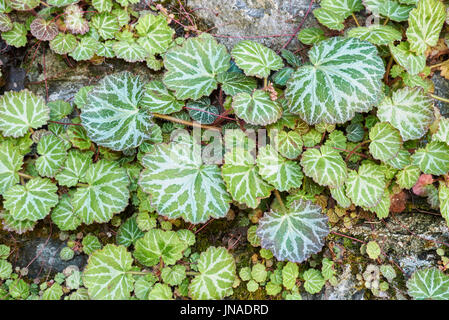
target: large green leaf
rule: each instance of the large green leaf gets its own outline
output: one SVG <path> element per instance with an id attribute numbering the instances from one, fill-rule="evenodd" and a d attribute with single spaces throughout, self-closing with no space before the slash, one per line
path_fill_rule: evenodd
<path id="1" fill-rule="evenodd" d="M 379 166 L 372 164 L 363 164 L 359 167 L 358 172 L 351 170 L 348 175 L 346 183 L 346 194 L 351 198 L 352 202 L 356 205 L 370 208 L 376 206 L 381 201 L 386 185 L 384 173 L 382 171 Z"/>
<path id="2" fill-rule="evenodd" d="M 408 294 L 417 300 L 429 299 L 436 300 L 449 300 L 449 277 L 440 270 L 434 267 L 435 268 L 428 268 L 416 271 L 407 282 Z"/>
<path id="3" fill-rule="evenodd" d="M 233 108 L 237 116 L 245 121 L 245 122 L 256 125 L 267 125 L 275 122 L 282 116 L 282 106 L 276 101 L 271 100 L 270 95 L 268 92 L 261 90 L 257 90 L 250 94 L 245 92 L 237 94 L 233 99 Z"/>
<path id="4" fill-rule="evenodd" d="M 332 30 L 336 30 L 340 31 L 344 29 L 344 19 L 342 16 L 335 13 L 332 10 L 324 8 L 318 8 L 312 11 L 316 19 L 322 24 L 328 28 Z"/>
<path id="5" fill-rule="evenodd" d="M 217 75 L 230 69 L 230 56 L 224 46 L 218 43 L 211 35 L 204 33 L 196 38 L 190 38 L 184 42 L 182 46 L 178 46 L 171 49 L 164 55 L 164 64 L 167 70 L 164 76 L 164 83 L 170 89 L 175 91 L 177 99 L 186 99 L 190 98 L 196 100 L 204 96 L 210 95 L 217 87 Z"/>
<path id="6" fill-rule="evenodd" d="M 18 92 L 10 91 L 6 92 L 0 99 L 0 129 L 4 136 L 11 136 L 15 138 L 23 136 L 31 128 L 36 129 L 46 124 L 49 119 L 49 115 L 50 111 L 41 97 L 36 96 L 30 90 L 23 90 Z"/>
<path id="7" fill-rule="evenodd" d="M 301 263 L 314 254 L 320 251 L 324 244 L 324 238 L 329 234 L 328 220 L 327 216 L 321 214 L 321 208 L 309 201 L 305 201 L 301 199 L 292 202 L 287 212 L 279 212 L 275 210 L 265 213 L 264 217 L 259 220 L 259 226 L 257 230 L 257 234 L 261 239 L 261 247 L 270 250 L 279 261 L 288 261 Z"/>
<path id="8" fill-rule="evenodd" d="M 128 186 L 129 180 L 126 170 L 120 167 L 118 163 L 105 160 L 101 160 L 89 166 L 82 180 L 88 184 L 84 186 L 79 186 L 73 197 L 72 203 L 75 211 L 84 223 L 89 224 L 96 222 L 103 223 L 109 221 L 115 213 L 118 213 L 124 210 L 128 204 L 129 194 Z"/>
<path id="9" fill-rule="evenodd" d="M 204 223 L 211 217 L 218 218 L 224 217 L 229 209 L 230 196 L 227 192 L 218 166 L 203 164 L 201 157 L 201 152 L 197 150 L 199 146 L 189 142 L 183 142 L 157 145 L 152 152 L 145 155 L 142 161 L 145 168 L 141 174 L 139 183 L 143 190 L 150 194 L 153 203 L 159 214 L 173 218 L 181 217 L 185 220 L 192 223 Z"/>
<path id="10" fill-rule="evenodd" d="M 17 22 L 13 22 L 13 26 L 11 27 L 13 28 L 8 31 L 0 33 L 2 38 L 8 45 L 12 46 L 17 47 L 17 48 L 25 46 L 27 42 L 27 31 L 26 26 Z"/>
<path id="11" fill-rule="evenodd" d="M 399 153 L 402 143 L 401 137 L 399 131 L 394 128 L 391 124 L 384 122 L 378 122 L 375 126 L 371 128 L 369 133 L 369 137 L 371 141 L 369 147 L 370 152 L 374 158 L 383 161 L 387 161 L 395 157 Z"/>
<path id="12" fill-rule="evenodd" d="M 18 148 L 14 147 L 12 143 L 6 141 L 1 143 L 0 144 L 0 196 L 9 188 L 19 182 L 19 177 L 18 172 L 20 171 L 23 164 L 23 160 L 24 156 L 19 152 Z"/>
<path id="13" fill-rule="evenodd" d="M 293 188 L 298 188 L 302 185 L 303 174 L 301 168 L 298 163 L 290 160 L 287 160 L 280 155 L 278 153 L 271 145 L 268 145 L 260 149 L 257 158 L 257 163 L 261 177 L 275 187 L 278 191 L 287 191 Z"/>
<path id="14" fill-rule="evenodd" d="M 55 206 L 58 202 L 57 190 L 57 186 L 48 179 L 36 178 L 32 178 L 24 185 L 15 185 L 6 190 L 3 195 L 4 199 L 3 205 L 10 213 L 13 219 L 20 221 L 24 220 L 35 221 L 42 219 L 50 213 L 51 208 Z"/>
<path id="15" fill-rule="evenodd" d="M 179 238 L 176 232 L 172 231 L 165 231 L 158 229 L 151 229 L 144 236 L 136 241 L 134 255 L 139 262 L 146 266 L 153 266 L 157 264 L 162 260 L 167 265 L 172 265 L 174 264 L 183 257 L 182 253 L 186 248 L 186 244 L 181 240 Z"/>
<path id="16" fill-rule="evenodd" d="M 232 51 L 232 55 L 238 67 L 241 67 L 247 76 L 255 76 L 261 78 L 266 78 L 270 75 L 271 71 L 275 71 L 281 69 L 284 65 L 281 57 L 276 54 L 273 50 L 268 48 L 257 42 L 249 40 L 244 40 L 235 45 Z"/>
<path id="17" fill-rule="evenodd" d="M 433 113 L 433 104 L 431 99 L 421 89 L 405 87 L 394 92 L 391 98 L 387 97 L 382 101 L 378 107 L 377 114 L 378 118 L 382 121 L 388 122 L 400 132 L 401 136 L 404 141 L 418 139 L 424 136 L 428 129 L 434 118 Z"/>
<path id="18" fill-rule="evenodd" d="M 83 106 L 81 117 L 82 123 L 88 134 L 90 139 L 100 145 L 116 150 L 123 150 L 139 146 L 145 140 L 150 139 L 150 133 L 151 129 L 154 125 L 152 121 L 152 114 L 146 109 L 141 106 L 143 96 L 145 92 L 144 84 L 139 77 L 134 76 L 127 72 L 123 72 L 118 74 L 107 76 L 101 80 L 99 84 L 90 91 L 88 102 Z"/>
<path id="19" fill-rule="evenodd" d="M 418 149 L 412 156 L 412 163 L 416 165 L 420 168 L 423 173 L 428 174 L 440 175 L 447 174 L 449 170 L 449 146 L 443 142 L 433 141 L 428 143 L 425 148 Z"/>
<path id="20" fill-rule="evenodd" d="M 409 26 L 406 32 L 407 38 L 410 43 L 410 49 L 418 54 L 424 54 L 428 47 L 432 47 L 437 44 L 442 27 L 446 18 L 446 12 L 444 4 L 439 0 L 420 0 L 416 8 L 411 11 L 408 22 L 409 22 Z"/>
<path id="21" fill-rule="evenodd" d="M 377 54 L 377 49 L 370 43 L 354 38 L 345 39 L 337 37 L 319 42 L 309 51 L 310 65 L 300 67 L 293 75 L 287 85 L 286 96 L 289 101 L 289 108 L 292 113 L 299 114 L 308 124 L 316 124 L 321 122 L 334 123 L 343 123 L 353 118 L 356 112 L 367 112 L 378 102 L 381 92 L 381 79 L 384 73 L 384 65 L 382 60 Z"/>
<path id="22" fill-rule="evenodd" d="M 303 153 L 301 159 L 301 163 L 305 174 L 313 179 L 317 183 L 324 186 L 335 187 L 339 187 L 345 182 L 347 175 L 347 167 L 339 152 L 328 146 L 321 146 L 320 149 L 310 148 Z"/>
<path id="23" fill-rule="evenodd" d="M 57 173 L 64 163 L 66 159 L 67 155 L 67 151 L 71 146 L 69 142 L 65 141 L 57 136 L 53 134 L 45 135 L 39 140 L 37 147 L 37 151 L 40 156 L 36 161 L 36 168 L 41 176 L 52 177 Z"/>
<path id="24" fill-rule="evenodd" d="M 134 289 L 134 280 L 132 274 L 128 273 L 132 268 L 133 259 L 131 255 L 124 246 L 119 246 L 108 244 L 101 250 L 96 251 L 90 255 L 87 265 L 83 273 L 83 284 L 87 287 L 89 295 L 91 299 L 106 300 L 112 300 L 129 299 L 131 291 Z"/>
<path id="25" fill-rule="evenodd" d="M 255 159 L 248 150 L 238 147 L 228 151 L 225 155 L 225 163 L 222 167 L 222 172 L 223 178 L 233 199 L 250 207 L 255 208 L 259 205 L 260 199 L 269 197 L 273 188 L 260 177 Z"/>
<path id="26" fill-rule="evenodd" d="M 136 25 L 136 31 L 139 36 L 138 43 L 151 55 L 164 53 L 167 50 L 173 39 L 172 39 L 175 32 L 173 29 L 168 26 L 167 18 L 161 14 L 162 15 L 154 15 L 150 13 L 139 17 L 138 23 Z"/>
<path id="27" fill-rule="evenodd" d="M 201 253 L 198 263 L 198 270 L 200 274 L 196 276 L 191 282 L 189 286 L 189 295 L 194 299 L 200 300 L 213 299 L 219 300 L 228 295 L 236 276 L 236 265 L 233 257 L 224 247 L 209 247 L 205 252 Z"/>

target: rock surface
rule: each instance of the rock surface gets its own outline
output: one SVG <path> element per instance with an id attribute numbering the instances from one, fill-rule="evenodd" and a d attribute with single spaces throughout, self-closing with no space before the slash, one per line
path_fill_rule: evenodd
<path id="1" fill-rule="evenodd" d="M 257 41 L 275 50 L 280 49 L 291 36 L 271 37 L 262 38 L 265 36 L 293 34 L 305 16 L 310 4 L 310 0 L 231 0 L 227 1 L 219 0 L 188 0 L 187 5 L 190 9 L 195 10 L 195 14 L 207 24 L 213 34 L 220 35 L 219 40 L 230 49 L 238 42 L 249 37 L 257 37 Z M 310 11 L 303 27 L 316 26 L 317 22 Z M 295 38 L 291 45 L 297 45 L 299 41 Z M 319 5 L 313 4 L 312 9 Z"/>
<path id="2" fill-rule="evenodd" d="M 28 277 L 31 278 L 46 277 L 49 273 L 53 274 L 58 272 L 62 272 L 65 268 L 71 265 L 76 265 L 81 271 L 87 263 L 87 256 L 84 254 L 75 254 L 74 258 L 68 261 L 61 260 L 59 254 L 62 248 L 66 246 L 66 243 L 58 240 L 52 239 L 48 240 L 44 238 L 37 238 L 26 242 L 20 250 L 20 254 L 18 257 L 17 266 L 23 267 L 27 266 L 31 262 L 32 262 L 28 269 Z"/>

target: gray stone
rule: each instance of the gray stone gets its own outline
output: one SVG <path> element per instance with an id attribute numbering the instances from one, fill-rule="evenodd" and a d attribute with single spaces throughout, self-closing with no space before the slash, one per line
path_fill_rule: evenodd
<path id="1" fill-rule="evenodd" d="M 431 79 L 433 81 L 435 89 L 434 93 L 439 96 L 444 98 L 449 99 L 449 80 L 448 80 L 440 75 L 441 74 L 436 72 Z M 439 108 L 442 115 L 445 116 L 449 116 L 449 104 L 438 100 L 433 100 L 435 101 L 435 105 Z"/>
<path id="2" fill-rule="evenodd" d="M 231 0 L 227 1 L 219 0 L 188 0 L 186 5 L 195 11 L 195 15 L 206 23 L 210 29 L 212 34 L 223 36 L 218 38 L 219 41 L 227 46 L 229 50 L 238 42 L 247 37 L 258 37 L 257 41 L 275 50 L 280 49 L 290 37 L 289 36 L 262 38 L 264 36 L 288 34 L 292 34 L 302 21 L 309 7 L 310 0 Z M 302 27 L 317 26 L 317 22 L 311 11 Z M 298 42 L 296 36 L 289 48 L 297 48 Z M 312 9 L 319 5 L 313 4 Z"/>
<path id="3" fill-rule="evenodd" d="M 415 271 L 423 267 L 437 266 L 438 256 L 435 249 L 445 246 L 440 242 L 449 243 L 449 233 L 446 222 L 442 217 L 424 213 L 417 212 L 409 213 L 395 214 L 393 218 L 387 218 L 385 223 L 360 223 L 351 228 L 346 230 L 345 234 L 357 238 L 366 242 L 373 240 L 373 234 L 382 249 L 387 255 L 387 262 L 390 258 L 403 269 L 405 278 L 408 278 Z"/>
<path id="4" fill-rule="evenodd" d="M 71 265 L 76 265 L 81 271 L 87 263 L 87 256 L 84 254 L 76 254 L 73 259 L 66 261 L 61 260 L 59 255 L 62 248 L 66 246 L 66 243 L 50 238 L 46 244 L 47 238 L 37 238 L 25 242 L 23 246 L 20 249 L 20 253 L 18 256 L 17 266 L 24 267 L 32 262 L 28 268 L 28 277 L 31 278 L 46 277 L 48 273 L 53 274 L 59 272 L 63 272 L 65 268 Z"/>

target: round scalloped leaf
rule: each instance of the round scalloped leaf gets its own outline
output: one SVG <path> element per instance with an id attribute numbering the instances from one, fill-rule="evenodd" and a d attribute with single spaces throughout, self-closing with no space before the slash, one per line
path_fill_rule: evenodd
<path id="1" fill-rule="evenodd" d="M 117 57 L 123 59 L 128 62 L 140 62 L 145 60 L 147 53 L 143 47 L 134 41 L 118 41 L 113 44 L 113 50 Z"/>
<path id="2" fill-rule="evenodd" d="M 99 42 L 93 38 L 85 36 L 78 42 L 76 47 L 69 55 L 74 59 L 77 61 L 88 60 L 92 58 L 99 48 Z"/>
<path id="3" fill-rule="evenodd" d="M 112 0 L 92 0 L 92 4 L 95 9 L 99 12 L 110 12 L 112 8 L 113 4 Z"/>
<path id="4" fill-rule="evenodd" d="M 296 162 L 286 159 L 279 155 L 277 151 L 270 145 L 260 148 L 257 158 L 257 163 L 261 177 L 280 191 L 287 191 L 293 188 L 297 188 L 301 187 L 303 177 L 304 177 L 300 166 Z"/>
<path id="5" fill-rule="evenodd" d="M 359 38 L 359 39 L 368 41 L 376 45 L 385 45 L 391 42 L 403 39 L 402 38 L 402 33 L 394 27 L 386 25 L 373 25 L 366 27 L 358 27 L 350 29 L 347 33 L 347 36 Z"/>
<path id="6" fill-rule="evenodd" d="M 386 185 L 384 174 L 378 165 L 370 164 L 362 164 L 359 168 L 358 172 L 350 170 L 346 182 L 346 193 L 355 205 L 371 208 L 376 206 L 381 201 Z"/>
<path id="7" fill-rule="evenodd" d="M 423 173 L 427 174 L 440 175 L 447 174 L 449 170 L 449 146 L 443 142 L 433 141 L 428 143 L 425 148 L 418 149 L 412 156 L 412 163 L 418 166 Z"/>
<path id="8" fill-rule="evenodd" d="M 375 213 L 378 219 L 383 219 L 388 217 L 390 209 L 391 203 L 390 193 L 386 189 L 381 199 L 377 205 L 373 207 L 367 209 Z"/>
<path id="9" fill-rule="evenodd" d="M 398 184 L 400 188 L 405 189 L 409 189 L 411 188 L 417 183 L 421 173 L 421 171 L 418 166 L 412 165 L 408 165 L 397 173 L 396 178 Z"/>
<path id="10" fill-rule="evenodd" d="M 260 199 L 269 197 L 273 189 L 274 188 L 264 181 L 259 174 L 255 159 L 249 151 L 238 146 L 225 154 L 225 163 L 222 167 L 222 174 L 228 190 L 232 196 L 233 199 L 248 206 L 248 207 L 255 208 L 259 205 Z"/>
<path id="11" fill-rule="evenodd" d="M 40 1 L 38 0 L 9 0 L 9 4 L 12 9 L 20 11 L 28 11 L 33 9 L 37 7 L 40 3 Z"/>
<path id="12" fill-rule="evenodd" d="M 137 41 L 150 55 L 161 54 L 165 52 L 173 41 L 173 36 L 176 32 L 171 28 L 169 27 L 166 16 L 160 15 L 147 14 L 140 17 L 137 24 L 136 24 L 135 28 L 139 37 Z"/>
<path id="13" fill-rule="evenodd" d="M 119 246 L 108 244 L 103 249 L 93 252 L 90 256 L 86 267 L 83 273 L 83 284 L 87 287 L 90 298 L 98 300 L 118 300 L 129 299 L 131 291 L 134 289 L 134 277 L 128 272 L 132 270 L 133 259 L 131 253 L 128 252 L 124 246 Z"/>
<path id="14" fill-rule="evenodd" d="M 332 10 L 324 8 L 318 8 L 314 10 L 313 9 L 313 14 L 318 21 L 323 25 L 332 30 L 335 30 L 340 31 L 344 29 L 344 25 L 343 23 L 345 19 L 342 16 L 335 13 Z"/>
<path id="15" fill-rule="evenodd" d="M 324 245 L 324 239 L 329 233 L 328 219 L 326 215 L 321 214 L 321 207 L 310 202 L 300 199 L 292 202 L 287 212 L 278 212 L 274 210 L 265 213 L 264 217 L 259 220 L 259 226 L 257 230 L 257 234 L 261 240 L 261 247 L 270 250 L 278 261 L 288 261 L 301 263 L 314 254 L 318 253 Z"/>
<path id="16" fill-rule="evenodd" d="M 244 92 L 234 96 L 232 105 L 236 115 L 248 123 L 256 125 L 267 125 L 276 122 L 282 115 L 282 106 L 276 101 L 271 100 L 270 95 L 268 92 L 261 90 L 256 90 L 251 94 Z"/>
<path id="17" fill-rule="evenodd" d="M 405 87 L 394 92 L 391 98 L 387 97 L 382 101 L 378 107 L 377 115 L 380 120 L 391 123 L 392 126 L 399 130 L 403 141 L 419 139 L 425 135 L 434 119 L 433 112 L 433 102 L 421 89 Z"/>
<path id="18" fill-rule="evenodd" d="M 408 20 L 410 11 L 415 7 L 412 5 L 408 5 L 402 4 L 397 1 L 393 0 L 364 0 L 364 4 L 368 10 L 372 12 L 376 16 L 382 15 L 387 17 L 394 21 L 400 22 Z"/>
<path id="19" fill-rule="evenodd" d="M 425 68 L 426 64 L 426 57 L 424 54 L 418 55 L 411 51 L 409 42 L 402 42 L 396 46 L 392 43 L 389 44 L 390 51 L 394 58 L 397 63 L 408 71 L 411 75 L 415 75 L 421 72 Z"/>
<path id="20" fill-rule="evenodd" d="M 72 187 L 76 185 L 80 180 L 83 180 L 85 174 L 88 168 L 92 161 L 93 152 L 90 151 L 84 152 L 74 149 L 69 151 L 67 158 L 65 162 L 63 170 L 55 176 L 56 180 L 58 181 L 59 185 L 63 185 L 68 187 Z"/>
<path id="21" fill-rule="evenodd" d="M 281 155 L 289 159 L 295 159 L 301 154 L 303 146 L 303 141 L 302 137 L 300 133 L 296 131 L 287 131 L 289 132 L 283 130 L 279 131 L 270 130 L 270 140 L 272 144 Z"/>
<path id="22" fill-rule="evenodd" d="M 444 142 L 448 145 L 449 145 L 449 118 L 443 118 L 439 119 L 438 127 L 437 131 L 433 134 L 432 139 L 433 140 L 437 141 Z"/>
<path id="23" fill-rule="evenodd" d="M 57 172 L 61 168 L 64 163 L 67 156 L 67 152 L 71 145 L 57 136 L 53 134 L 49 134 L 42 137 L 39 141 L 37 147 L 37 152 L 40 156 L 36 161 L 36 168 L 40 176 L 54 177 Z"/>
<path id="24" fill-rule="evenodd" d="M 387 161 L 397 156 L 399 152 L 402 145 L 401 137 L 399 131 L 394 128 L 393 126 L 388 123 L 384 122 L 380 122 L 370 129 L 369 136 L 371 141 L 369 147 L 370 152 L 375 159 L 383 161 Z"/>
<path id="25" fill-rule="evenodd" d="M 152 116 L 149 111 L 141 106 L 142 100 L 145 90 L 144 84 L 138 76 L 134 76 L 128 72 L 121 73 L 107 76 L 100 81 L 100 83 L 89 92 L 89 98 L 82 110 L 81 119 L 90 139 L 99 145 L 119 151 L 139 146 L 145 140 L 150 139 L 150 133 L 151 129 L 154 125 L 151 120 Z"/>
<path id="26" fill-rule="evenodd" d="M 244 40 L 235 45 L 232 51 L 232 57 L 234 58 L 236 65 L 244 71 L 247 76 L 255 76 L 259 78 L 266 78 L 270 75 L 271 71 L 276 71 L 281 69 L 284 65 L 281 57 L 277 55 L 275 51 L 257 42 L 249 40 Z"/>
<path id="27" fill-rule="evenodd" d="M 416 8 L 411 11 L 408 19 L 409 25 L 406 32 L 407 38 L 410 45 L 410 49 L 418 54 L 424 54 L 428 47 L 436 46 L 444 23 L 446 18 L 446 12 L 444 4 L 439 0 L 420 0 L 418 3 Z"/>
<path id="28" fill-rule="evenodd" d="M 157 264 L 162 260 L 165 265 L 173 265 L 184 256 L 182 253 L 186 248 L 186 244 L 180 240 L 176 232 L 174 231 L 165 231 L 158 229 L 151 229 L 144 236 L 136 241 L 134 247 L 135 247 L 134 256 L 143 265 L 151 267 Z"/>
<path id="29" fill-rule="evenodd" d="M 298 39 L 303 43 L 308 45 L 312 45 L 318 42 L 327 38 L 324 34 L 324 32 L 321 28 L 313 27 L 309 27 L 311 28 L 306 28 L 301 30 L 298 34 Z"/>
<path id="30" fill-rule="evenodd" d="M 228 295 L 236 276 L 236 265 L 233 256 L 223 247 L 210 247 L 204 252 L 202 252 L 198 261 L 198 270 L 200 274 L 196 276 L 191 282 L 189 286 L 189 296 L 196 300 L 209 300 L 213 299 L 218 300 L 222 299 Z"/>
<path id="31" fill-rule="evenodd" d="M 24 185 L 14 185 L 3 193 L 4 200 L 3 204 L 5 209 L 9 210 L 12 217 L 15 220 L 24 221 L 22 220 L 36 221 L 42 219 L 49 214 L 50 210 L 58 203 L 58 197 L 56 193 L 58 189 L 56 185 L 52 183 L 49 179 L 36 178 L 32 178 Z"/>
<path id="32" fill-rule="evenodd" d="M 115 32 L 119 31 L 120 27 L 117 18 L 113 15 L 106 12 L 102 12 L 104 13 L 98 14 L 93 16 L 90 22 L 95 29 L 96 29 L 98 33 L 104 40 L 113 39 Z"/>
<path id="33" fill-rule="evenodd" d="M 183 42 L 183 46 L 178 46 L 171 49 L 164 55 L 164 64 L 167 70 L 164 76 L 164 83 L 169 89 L 174 90 L 177 98 L 185 100 L 189 98 L 196 100 L 204 96 L 209 96 L 217 87 L 217 75 L 230 69 L 230 57 L 224 45 L 218 44 L 216 40 L 209 34 L 204 33 L 199 36 L 194 38 L 190 38 Z"/>
<path id="34" fill-rule="evenodd" d="M 164 282 L 165 283 L 172 286 L 180 285 L 182 282 L 186 277 L 186 267 L 181 265 L 176 265 L 173 267 L 166 267 L 162 269 L 161 273 L 161 277 Z"/>
<path id="35" fill-rule="evenodd" d="M 206 222 L 210 217 L 219 218 L 224 217 L 228 212 L 231 199 L 224 184 L 219 167 L 215 165 L 207 165 L 202 163 L 201 152 L 191 143 L 176 143 L 156 145 L 153 151 L 143 157 L 142 162 L 146 169 L 142 171 L 139 184 L 145 192 L 150 194 L 152 202 L 159 214 L 172 218 L 182 217 L 186 221 L 196 224 Z"/>
<path id="36" fill-rule="evenodd" d="M 133 244 L 140 238 L 144 236 L 144 232 L 141 231 L 138 227 L 136 220 L 136 218 L 132 217 L 128 219 L 120 226 L 120 227 L 117 233 L 116 240 L 117 240 L 117 244 L 122 245 L 128 247 L 132 244 Z"/>
<path id="37" fill-rule="evenodd" d="M 72 52 L 77 46 L 77 40 L 75 36 L 69 33 L 63 34 L 65 33 L 59 33 L 54 39 L 50 41 L 50 46 L 51 50 L 58 54 L 63 55 Z"/>
<path id="38" fill-rule="evenodd" d="M 15 22 L 14 21 L 12 27 L 13 28 L 8 31 L 4 32 L 1 33 L 2 38 L 8 45 L 19 48 L 25 46 L 27 42 L 27 31 L 26 27 L 22 24 Z"/>
<path id="39" fill-rule="evenodd" d="M 87 182 L 87 186 L 79 186 L 73 197 L 72 202 L 75 211 L 80 217 L 84 223 L 89 224 L 95 222 L 104 223 L 109 221 L 115 213 L 118 213 L 124 210 L 128 204 L 128 200 L 130 195 L 128 190 L 129 180 L 127 172 L 116 163 L 105 160 L 101 160 L 89 166 L 82 181 Z"/>
<path id="40" fill-rule="evenodd" d="M 342 16 L 343 18 L 347 18 L 349 16 L 354 12 L 357 12 L 363 9 L 363 5 L 361 0 L 323 0 L 320 2 L 320 6 L 329 10 L 330 10 L 336 14 Z"/>
<path id="41" fill-rule="evenodd" d="M 334 123 L 343 123 L 353 118 L 356 112 L 366 112 L 371 110 L 373 105 L 378 102 L 381 92 L 381 80 L 385 71 L 383 61 L 377 54 L 377 49 L 368 42 L 353 38 L 346 39 L 337 37 L 319 42 L 309 52 L 309 57 L 312 64 L 299 67 L 287 84 L 286 96 L 289 101 L 289 110 L 295 114 L 299 114 L 308 124 L 316 124 L 321 122 Z"/>
<path id="42" fill-rule="evenodd" d="M 248 77 L 243 74 L 239 72 L 226 72 L 218 74 L 217 80 L 221 85 L 221 87 L 227 96 L 234 96 L 237 94 L 247 92 L 245 93 L 250 93 L 257 88 L 257 83 L 256 79 Z"/>
<path id="43" fill-rule="evenodd" d="M 3 226 L 2 226 L 4 230 L 16 232 L 16 233 L 21 234 L 33 230 L 35 226 L 37 223 L 36 221 L 26 220 L 15 220 L 12 216 L 9 211 L 3 211 L 3 213 L 0 213 L 0 217 L 3 219 L 2 222 Z"/>
<path id="44" fill-rule="evenodd" d="M 42 98 L 35 95 L 30 91 L 26 89 L 18 92 L 10 91 L 6 92 L 0 99 L 0 129 L 4 136 L 11 136 L 15 138 L 23 136 L 31 128 L 36 129 L 46 124 L 49 119 L 49 115 L 50 111 Z"/>
<path id="45" fill-rule="evenodd" d="M 429 299 L 436 300 L 449 300 L 449 277 L 440 270 L 434 267 L 435 268 L 428 268 L 416 271 L 406 283 L 408 290 L 408 294 L 417 300 Z"/>
<path id="46" fill-rule="evenodd" d="M 18 148 L 13 146 L 13 144 L 5 141 L 0 144 L 0 195 L 2 195 L 7 189 L 16 184 L 20 181 L 18 173 L 20 171 L 23 164 L 23 160 L 24 156 L 20 152 Z"/>
<path id="47" fill-rule="evenodd" d="M 164 114 L 169 114 L 181 111 L 185 104 L 184 101 L 177 100 L 174 94 L 168 90 L 162 81 L 155 80 L 148 83 L 145 88 L 146 90 L 144 95 L 142 99 L 141 105 L 146 107 L 152 112 Z"/>
<path id="48" fill-rule="evenodd" d="M 51 217 L 52 221 L 57 225 L 60 230 L 65 231 L 72 231 L 81 225 L 81 220 L 78 215 L 74 212 L 70 196 L 67 194 L 63 194 L 61 197 L 59 202 L 56 207 L 52 210 Z"/>
<path id="49" fill-rule="evenodd" d="M 113 50 L 113 44 L 116 42 L 112 40 L 108 40 L 104 42 L 102 42 L 100 43 L 100 47 L 96 53 L 97 56 L 108 58 L 114 58 L 115 56 L 115 54 Z"/>
<path id="50" fill-rule="evenodd" d="M 1 13 L 0 14 L 0 32 L 5 32 L 9 31 L 13 28 L 13 24 L 11 20 L 7 14 Z"/>
<path id="51" fill-rule="evenodd" d="M 313 148 L 309 148 L 302 154 L 301 163 L 305 174 L 313 179 L 317 183 L 323 186 L 338 187 L 344 184 L 347 176 L 347 167 L 339 152 L 328 146 L 321 146 L 320 150 Z"/>
<path id="52" fill-rule="evenodd" d="M 326 281 L 323 277 L 320 271 L 316 269 L 307 269 L 309 270 L 305 271 L 303 275 L 304 279 L 304 288 L 308 293 L 313 294 L 319 293 L 326 282 Z"/>
<path id="53" fill-rule="evenodd" d="M 73 112 L 73 108 L 70 104 L 70 103 L 66 102 L 63 100 L 53 100 L 55 101 L 48 102 L 47 105 L 49 107 L 50 111 L 50 120 L 55 121 L 61 120 Z"/>
<path id="54" fill-rule="evenodd" d="M 35 18 L 30 25 L 30 31 L 33 36 L 39 40 L 45 41 L 49 41 L 54 39 L 58 34 L 59 30 L 57 25 L 53 20 L 47 21 L 45 19 L 41 18 Z"/>
<path id="55" fill-rule="evenodd" d="M 210 99 L 206 97 L 204 97 L 197 101 L 189 101 L 186 106 L 188 110 L 190 116 L 193 120 L 202 124 L 211 124 L 215 122 L 219 114 L 219 110 L 216 106 L 212 105 Z"/>

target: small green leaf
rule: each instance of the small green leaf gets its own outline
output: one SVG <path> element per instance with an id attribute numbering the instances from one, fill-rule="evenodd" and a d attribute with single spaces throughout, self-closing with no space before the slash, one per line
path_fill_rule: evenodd
<path id="1" fill-rule="evenodd" d="M 272 50 L 255 41 L 247 40 L 239 42 L 237 45 L 235 45 L 232 51 L 232 55 L 238 67 L 244 70 L 245 74 L 248 76 L 255 76 L 259 78 L 266 78 L 270 75 L 271 71 L 275 71 L 281 69 L 284 65 L 282 59 Z"/>
<path id="2" fill-rule="evenodd" d="M 358 27 L 350 29 L 346 34 L 350 37 L 355 37 L 364 40 L 368 41 L 376 45 L 385 45 L 390 43 L 394 41 L 401 40 L 402 38 L 402 33 L 394 27 L 386 25 L 372 25 L 367 27 Z"/>
<path id="3" fill-rule="evenodd" d="M 379 256 L 381 254 L 381 250 L 377 242 L 373 241 L 369 241 L 366 247 L 366 251 L 370 258 L 374 260 L 376 260 Z"/>
<path id="4" fill-rule="evenodd" d="M 127 218 L 126 222 L 121 225 L 117 233 L 117 244 L 122 245 L 126 246 L 124 247 L 129 247 L 130 245 L 135 243 L 138 239 L 144 236 L 144 232 L 141 231 L 138 227 L 136 220 L 136 218 L 132 217 L 128 219 Z"/>
<path id="5" fill-rule="evenodd" d="M 233 257 L 224 247 L 210 247 L 204 252 L 202 252 L 198 261 L 198 269 L 201 275 L 197 275 L 191 282 L 189 286 L 189 294 L 192 298 L 197 300 L 222 299 L 227 296 L 236 276 L 236 265 Z"/>
<path id="6" fill-rule="evenodd" d="M 303 276 L 305 281 L 304 284 L 304 288 L 308 293 L 313 294 L 320 292 L 325 283 L 325 279 L 322 276 L 320 271 L 315 269 L 308 269 L 308 270 L 304 272 Z"/>
<path id="7" fill-rule="evenodd" d="M 384 193 L 386 183 L 385 178 L 383 173 L 377 165 L 369 164 L 363 164 L 359 167 L 358 172 L 351 170 L 350 169 L 346 183 L 346 193 L 351 199 L 355 205 L 367 207 L 369 208 L 374 207 L 380 202 Z"/>
<path id="8" fill-rule="evenodd" d="M 162 81 L 153 80 L 146 85 L 146 90 L 144 95 L 142 98 L 141 105 L 146 107 L 152 112 L 164 114 L 169 114 L 181 111 L 185 104 L 184 101 L 177 100 L 174 94 L 168 90 Z"/>
<path id="9" fill-rule="evenodd" d="M 221 87 L 225 93 L 225 94 L 230 96 L 234 96 L 240 93 L 250 93 L 257 88 L 257 82 L 254 78 L 248 77 L 243 74 L 239 72 L 226 72 L 218 74 L 217 80 L 221 85 Z"/>
<path id="10" fill-rule="evenodd" d="M 425 148 L 421 148 L 417 150 L 412 156 L 412 163 L 418 166 L 423 173 L 428 174 L 441 175 L 446 174 L 449 170 L 449 146 L 443 142 L 433 141 L 428 143 Z"/>
<path id="11" fill-rule="evenodd" d="M 12 91 L 5 92 L 5 94 L 0 97 L 0 129 L 4 136 L 11 136 L 15 138 L 23 136 L 31 128 L 36 129 L 46 124 L 49 119 L 50 110 L 45 104 L 42 98 L 35 95 L 30 90 L 23 90 L 18 92 Z"/>
<path id="12" fill-rule="evenodd" d="M 45 135 L 39 140 L 37 147 L 37 152 L 40 156 L 36 161 L 36 168 L 39 174 L 39 175 L 47 177 L 54 177 L 64 163 L 66 159 L 67 155 L 67 151 L 70 147 L 70 143 L 61 139 L 57 136 L 53 134 Z"/>
<path id="13" fill-rule="evenodd" d="M 108 243 L 103 249 L 93 252 L 90 256 L 86 267 L 83 273 L 83 284 L 87 287 L 89 295 L 91 299 L 112 300 L 127 299 L 130 297 L 130 293 L 134 288 L 134 280 L 132 276 L 129 272 L 132 268 L 133 259 L 131 255 L 124 246 L 116 246 Z"/>
<path id="14" fill-rule="evenodd" d="M 234 98 L 232 106 L 237 116 L 248 123 L 256 125 L 267 125 L 275 122 L 282 116 L 282 108 L 277 101 L 272 101 L 268 92 L 261 90 L 257 90 L 250 94 L 245 92 L 237 94 Z"/>
<path id="15" fill-rule="evenodd" d="M 384 122 L 380 122 L 370 129 L 369 136 L 371 141 L 369 147 L 370 152 L 374 158 L 383 161 L 387 161 L 397 156 L 401 147 L 402 143 L 401 137 L 399 131 L 394 128 L 393 126 L 388 123 Z"/>

